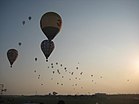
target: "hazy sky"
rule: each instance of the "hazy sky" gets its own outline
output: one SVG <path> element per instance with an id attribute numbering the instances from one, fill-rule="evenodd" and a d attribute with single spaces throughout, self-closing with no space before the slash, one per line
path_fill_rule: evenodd
<path id="1" fill-rule="evenodd" d="M 4 83 L 5 87 L 8 91 L 4 94 L 47 94 L 50 92 L 56 91 L 60 94 L 92 94 L 97 92 L 116 93 L 139 93 L 139 0 L 0 0 L 0 83 Z M 49 58 L 49 62 L 46 62 L 44 55 L 41 50 L 40 45 L 43 40 L 47 39 L 43 33 L 40 28 L 40 22 L 41 16 L 45 13 L 52 11 L 58 13 L 62 18 L 62 26 L 61 30 L 54 39 L 55 46 L 54 50 Z M 13 65 L 13 68 L 10 68 L 9 62 L 7 58 L 7 52 L 9 48 L 14 48 L 18 50 L 19 54 L 17 59 Z M 32 18 L 29 22 L 28 18 L 30 15 Z M 25 25 L 22 25 L 22 21 L 25 21 Z M 20 41 L 22 44 L 20 47 L 18 44 Z M 36 62 L 34 59 L 36 56 L 38 59 Z M 59 68 L 60 74 L 56 73 Z M 65 67 L 67 68 L 67 72 L 65 71 Z M 75 74 L 71 75 L 72 71 Z M 51 68 L 53 62 L 53 68 Z M 64 66 L 60 66 L 61 63 Z M 53 75 L 53 70 L 55 72 Z M 58 65 L 55 63 L 58 62 Z M 38 78 L 40 74 L 40 78 Z"/>

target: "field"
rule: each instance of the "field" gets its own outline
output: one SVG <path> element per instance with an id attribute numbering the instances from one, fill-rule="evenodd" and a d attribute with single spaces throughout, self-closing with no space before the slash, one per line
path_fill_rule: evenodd
<path id="1" fill-rule="evenodd" d="M 15 95 L 4 95 L 0 96 L 0 104 L 58 104 L 59 101 L 62 100 L 66 103 L 64 104 L 139 104 L 139 94 L 135 94 L 121 95 L 106 95 L 97 94 L 93 95 L 74 95 L 76 96 L 68 95 L 56 95 L 58 96 L 50 95 L 46 95 L 40 96 L 42 95 L 38 96 L 40 95 L 32 96 L 25 96 L 21 95 L 23 96 Z"/>

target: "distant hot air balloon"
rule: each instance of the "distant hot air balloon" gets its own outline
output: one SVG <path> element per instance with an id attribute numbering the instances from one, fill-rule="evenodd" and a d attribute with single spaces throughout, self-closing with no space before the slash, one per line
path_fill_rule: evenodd
<path id="1" fill-rule="evenodd" d="M 37 58 L 35 58 L 35 61 L 37 61 Z"/>
<path id="2" fill-rule="evenodd" d="M 20 47 L 22 43 L 20 42 L 18 44 Z"/>
<path id="3" fill-rule="evenodd" d="M 31 20 L 31 16 L 29 16 L 28 19 Z"/>
<path id="4" fill-rule="evenodd" d="M 11 67 L 12 67 L 13 64 L 17 58 L 18 54 L 18 51 L 15 49 L 9 49 L 7 52 L 7 57 L 10 63 Z"/>
<path id="5" fill-rule="evenodd" d="M 59 14 L 58 14 L 54 12 L 48 12 L 44 14 L 41 18 L 40 22 L 40 26 L 43 32 L 46 36 L 48 39 L 49 40 L 53 40 L 56 35 L 57 35 L 61 28 L 62 24 L 62 20 Z"/>
<path id="6" fill-rule="evenodd" d="M 42 41 L 41 45 L 41 49 L 44 54 L 46 58 L 46 61 L 48 61 L 48 58 L 54 49 L 54 42 L 53 41 L 45 40 L 43 41 Z"/>
<path id="7" fill-rule="evenodd" d="M 25 23 L 25 21 L 22 21 L 23 26 Z"/>

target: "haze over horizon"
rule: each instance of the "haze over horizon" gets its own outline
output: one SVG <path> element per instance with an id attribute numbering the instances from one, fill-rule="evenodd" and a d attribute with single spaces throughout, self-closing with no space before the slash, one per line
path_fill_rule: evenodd
<path id="1" fill-rule="evenodd" d="M 7 91 L 2 94 L 10 95 L 15 95 L 46 94 L 51 93 L 54 91 L 58 92 L 58 94 L 93 94 L 99 92 L 111 94 L 139 94 L 139 0 L 73 0 L 68 1 L 64 0 L 43 0 L 39 1 L 29 0 L 11 0 L 13 1 L 5 0 L 0 0 L 0 10 L 1 14 L 0 19 L 0 63 L 0 83 L 3 83 Z M 40 27 L 40 20 L 43 14 L 50 11 L 58 13 L 62 19 L 62 26 L 60 31 L 54 39 L 53 41 L 55 44 L 55 48 L 49 58 L 49 60 L 47 63 L 44 55 L 41 50 L 40 46 L 41 42 L 47 38 L 42 31 Z M 9 62 L 7 58 L 7 51 L 12 48 L 17 49 L 19 54 L 11 69 Z M 22 42 L 21 46 L 18 46 L 19 42 Z M 27 19 L 31 15 L 31 20 Z M 25 21 L 24 25 L 21 23 Z M 37 61 L 34 59 L 37 58 Z"/>

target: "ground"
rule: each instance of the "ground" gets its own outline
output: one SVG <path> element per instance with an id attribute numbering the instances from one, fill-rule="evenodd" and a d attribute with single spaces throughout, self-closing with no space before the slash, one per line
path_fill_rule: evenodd
<path id="1" fill-rule="evenodd" d="M 67 95 L 46 95 L 40 96 L 42 95 L 29 96 L 25 96 L 21 95 L 23 96 L 15 95 L 4 95 L 0 96 L 0 104 L 58 104 L 59 101 L 62 100 L 66 103 L 64 104 L 139 104 L 139 94 L 131 94 L 115 95 L 96 94 L 94 95 L 73 95 L 75 96 Z"/>

